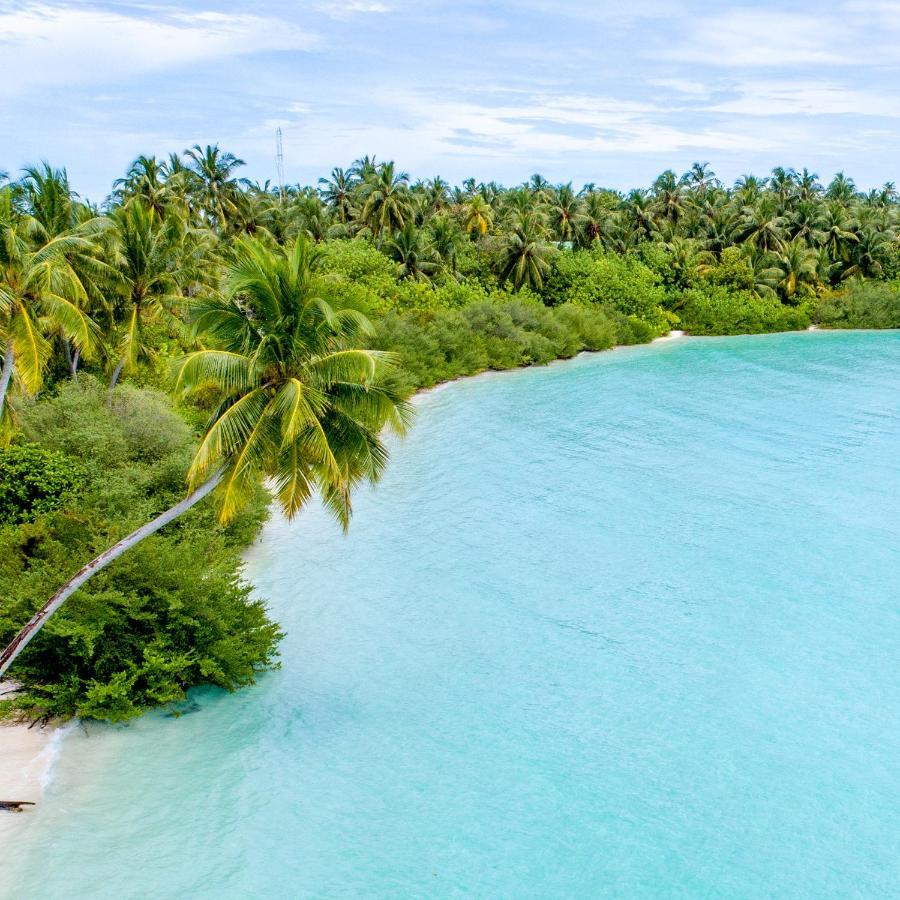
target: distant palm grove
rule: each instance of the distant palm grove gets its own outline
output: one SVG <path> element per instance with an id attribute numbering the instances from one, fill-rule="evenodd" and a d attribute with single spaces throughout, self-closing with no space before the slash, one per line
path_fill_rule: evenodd
<path id="1" fill-rule="evenodd" d="M 469 180 L 453 186 L 438 178 L 414 182 L 393 163 L 365 157 L 309 186 L 261 184 L 239 178 L 243 162 L 218 148 L 197 146 L 163 160 L 140 156 L 99 207 L 82 201 L 71 190 L 66 172 L 41 163 L 16 178 L 0 173 L 0 567 L 0 674 L 12 665 L 22 692 L 0 701 L 0 714 L 125 719 L 151 706 L 179 701 L 191 685 L 209 683 L 235 689 L 275 662 L 279 631 L 239 577 L 240 553 L 263 522 L 270 494 L 289 516 L 318 494 L 346 528 L 354 486 L 377 478 L 388 460 L 381 438 L 386 427 L 402 433 L 411 418 L 405 399 L 416 389 L 484 370 L 539 364 L 588 350 L 645 342 L 676 328 L 705 336 L 825 327 L 900 328 L 900 201 L 892 183 L 864 194 L 842 173 L 825 185 L 810 171 L 776 168 L 768 177 L 744 176 L 728 188 L 701 162 L 682 175 L 666 170 L 648 187 L 623 194 L 594 185 L 551 184 L 538 174 L 514 188 Z"/>

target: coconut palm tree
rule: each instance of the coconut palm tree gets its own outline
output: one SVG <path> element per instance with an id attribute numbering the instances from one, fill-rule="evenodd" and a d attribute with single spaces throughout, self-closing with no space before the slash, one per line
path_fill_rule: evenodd
<path id="1" fill-rule="evenodd" d="M 549 203 L 549 215 L 551 226 L 559 242 L 573 242 L 583 221 L 582 202 L 573 189 L 571 183 L 561 185 L 552 193 Z"/>
<path id="2" fill-rule="evenodd" d="M 515 289 L 528 286 L 538 290 L 543 286 L 544 277 L 549 269 L 553 248 L 546 241 L 546 231 L 540 219 L 532 214 L 521 216 L 509 233 L 505 236 L 501 249 L 499 271 L 501 283 L 511 281 Z"/>
<path id="3" fill-rule="evenodd" d="M 0 654 L 1 677 L 49 618 L 81 585 L 131 548 L 215 492 L 222 523 L 233 519 L 263 479 L 268 479 L 285 515 L 291 519 L 316 492 L 345 529 L 350 524 L 352 491 L 360 482 L 378 480 L 389 457 L 381 436 L 386 428 L 402 434 L 410 418 L 410 407 L 380 381 L 393 361 L 389 355 L 360 348 L 371 326 L 358 311 L 331 306 L 315 294 L 316 250 L 303 238 L 284 248 L 272 249 L 257 239 L 241 238 L 237 242 L 222 296 L 196 304 L 191 314 L 196 328 L 217 346 L 189 354 L 176 367 L 176 390 L 183 394 L 212 383 L 218 386 L 222 399 L 208 423 L 188 473 L 188 496 L 86 564 L 49 599 Z"/>
<path id="4" fill-rule="evenodd" d="M 125 324 L 118 341 L 114 357 L 117 361 L 108 390 L 113 391 L 121 374 L 134 372 L 142 359 L 149 358 L 153 351 L 143 340 L 144 330 L 149 323 L 164 321 L 171 326 L 179 324 L 173 310 L 183 300 L 177 276 L 179 261 L 176 248 L 184 229 L 183 224 L 173 217 L 166 223 L 160 223 L 152 209 L 141 200 L 136 199 L 114 211 L 112 216 L 116 230 L 112 253 L 112 261 L 118 273 L 127 312 Z"/>
<path id="5" fill-rule="evenodd" d="M 385 162 L 372 171 L 361 184 L 360 193 L 363 204 L 359 217 L 380 245 L 385 235 L 389 235 L 402 228 L 411 212 L 411 204 L 408 186 L 409 176 L 403 172 L 397 172 L 393 162 Z"/>
<path id="6" fill-rule="evenodd" d="M 94 347 L 97 329 L 81 307 L 87 302 L 87 293 L 68 257 L 94 252 L 97 247 L 81 235 L 67 234 L 50 237 L 40 223 L 31 216 L 18 214 L 12 205 L 11 192 L 5 190 L 0 193 L 0 337 L 4 354 L 0 377 L 0 439 L 8 439 L 12 425 L 12 414 L 9 405 L 9 389 L 14 378 L 25 394 L 33 395 L 40 389 L 51 351 L 48 334 L 60 334 L 82 353 L 89 352 Z"/>
<path id="7" fill-rule="evenodd" d="M 427 246 L 423 233 L 415 226 L 413 222 L 409 221 L 396 233 L 387 248 L 388 254 L 400 265 L 400 278 L 427 282 L 437 269 L 438 265 L 433 249 Z"/>
<path id="8" fill-rule="evenodd" d="M 786 219 L 777 212 L 775 197 L 766 193 L 755 206 L 745 207 L 737 220 L 734 237 L 739 243 L 746 243 L 763 252 L 779 250 L 784 246 Z"/>
<path id="9" fill-rule="evenodd" d="M 492 226 L 493 222 L 493 211 L 487 201 L 479 194 L 474 194 L 465 205 L 463 216 L 463 225 L 465 232 L 471 236 L 483 237 Z"/>
<path id="10" fill-rule="evenodd" d="M 449 271 L 453 276 L 457 277 L 457 260 L 461 242 L 463 238 L 458 225 L 445 215 L 434 219 L 431 225 L 430 233 L 431 243 L 435 253 L 444 269 Z"/>
<path id="11" fill-rule="evenodd" d="M 856 194 L 856 186 L 852 179 L 848 177 L 842 172 L 838 172 L 829 184 L 825 191 L 826 197 L 830 200 L 834 200 L 848 205 L 854 198 Z"/>
<path id="12" fill-rule="evenodd" d="M 653 201 L 659 217 L 674 223 L 679 221 L 685 210 L 685 205 L 682 185 L 672 170 L 667 170 L 657 177 L 652 187 Z"/>
<path id="13" fill-rule="evenodd" d="M 323 199 L 331 208 L 338 221 L 346 226 L 354 215 L 353 200 L 356 184 L 351 175 L 342 168 L 337 167 L 332 169 L 331 178 L 319 178 L 319 190 Z"/>
<path id="14" fill-rule="evenodd" d="M 795 299 L 799 289 L 805 285 L 814 285 L 818 275 L 818 256 L 816 250 L 809 248 L 801 238 L 795 238 L 776 253 L 771 254 L 769 267 L 764 276 L 764 280 L 779 291 L 785 302 L 791 302 Z"/>
<path id="15" fill-rule="evenodd" d="M 198 199 L 207 216 L 223 230 L 227 227 L 228 211 L 232 207 L 234 194 L 239 189 L 232 173 L 246 163 L 229 152 L 224 152 L 216 145 L 208 145 L 204 148 L 194 144 L 194 147 L 185 151 L 188 162 L 188 168 L 193 174 L 197 187 Z"/>

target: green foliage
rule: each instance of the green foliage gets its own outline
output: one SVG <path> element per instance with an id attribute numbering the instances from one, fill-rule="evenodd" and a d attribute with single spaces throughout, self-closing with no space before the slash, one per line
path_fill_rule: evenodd
<path id="1" fill-rule="evenodd" d="M 618 321 L 602 309 L 569 304 L 550 309 L 534 298 L 521 294 L 517 299 L 481 300 L 459 309 L 443 310 L 417 315 L 391 313 L 378 322 L 374 342 L 379 349 L 389 348 L 399 355 L 400 365 L 392 377 L 397 390 L 406 393 L 444 381 L 490 369 L 507 369 L 512 367 L 544 364 L 554 359 L 569 357 L 583 350 L 603 350 L 615 345 L 619 334 Z"/>
<path id="2" fill-rule="evenodd" d="M 821 298 L 815 309 L 815 318 L 818 323 L 827 328 L 900 328 L 900 282 L 877 283 L 854 280 L 841 290 L 830 293 Z"/>
<path id="3" fill-rule="evenodd" d="M 755 283 L 753 268 L 746 256 L 738 247 L 729 247 L 724 249 L 717 264 L 708 268 L 704 275 L 705 279 L 711 284 L 725 286 L 740 291 L 752 291 Z"/>
<path id="4" fill-rule="evenodd" d="M 588 305 L 599 304 L 623 314 L 641 319 L 657 334 L 666 330 L 666 321 L 661 308 L 665 300 L 665 293 L 656 274 L 635 256 L 622 256 L 595 249 L 591 251 L 579 251 L 562 253 L 557 256 L 553 271 L 549 276 L 543 296 L 550 305 L 570 302 Z"/>
<path id="5" fill-rule="evenodd" d="M 260 488 L 246 512 L 227 528 L 217 526 L 213 506 L 203 504 L 142 543 L 88 582 L 52 617 L 16 663 L 16 675 L 25 692 L 4 705 L 7 712 L 32 716 L 76 716 L 117 721 L 139 715 L 145 708 L 182 699 L 190 686 L 210 683 L 231 690 L 252 681 L 257 670 L 274 665 L 279 631 L 240 577 L 240 552 L 265 520 L 267 497 Z M 36 514 L 30 523 L 0 526 L 0 643 L 5 643 L 76 568 L 181 497 L 195 437 L 163 395 L 123 385 L 107 406 L 105 388 L 83 375 L 80 386 L 66 385 L 57 397 L 24 407 L 21 413 L 23 432 L 53 459 L 76 460 L 82 476 L 78 497 Z"/>
<path id="6" fill-rule="evenodd" d="M 685 292 L 683 308 L 680 313 L 683 327 L 695 335 L 727 335 L 799 330 L 808 328 L 810 321 L 805 307 L 789 307 L 784 305 L 775 297 L 760 297 L 748 291 L 730 290 L 722 285 L 712 285 L 702 288 L 692 288 Z"/>
<path id="7" fill-rule="evenodd" d="M 17 524 L 33 520 L 36 516 L 56 510 L 73 492 L 83 479 L 83 469 L 77 462 L 61 452 L 46 449 L 33 444 L 14 445 L 0 452 L 0 523 Z"/>

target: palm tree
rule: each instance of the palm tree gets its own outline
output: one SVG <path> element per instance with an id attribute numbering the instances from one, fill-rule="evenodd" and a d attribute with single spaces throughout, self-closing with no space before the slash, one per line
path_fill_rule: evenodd
<path id="1" fill-rule="evenodd" d="M 543 285 L 544 277 L 550 266 L 549 259 L 554 249 L 545 241 L 546 232 L 540 220 L 535 215 L 525 215 L 519 219 L 511 231 L 505 238 L 501 251 L 500 262 L 500 283 L 511 281 L 516 290 L 527 285 L 539 291 Z"/>
<path id="2" fill-rule="evenodd" d="M 561 242 L 573 242 L 583 220 L 582 203 L 573 190 L 571 183 L 559 186 L 552 194 L 549 209 L 550 221 L 557 238 Z"/>
<path id="3" fill-rule="evenodd" d="M 818 273 L 818 256 L 816 251 L 808 247 L 801 238 L 796 238 L 784 246 L 782 250 L 772 255 L 769 268 L 765 274 L 765 280 L 780 291 L 784 300 L 788 302 L 793 300 L 801 286 L 816 283 Z"/>
<path id="4" fill-rule="evenodd" d="M 657 177 L 653 185 L 652 191 L 656 208 L 660 217 L 673 223 L 677 223 L 685 211 L 685 206 L 682 186 L 672 170 L 667 170 Z"/>
<path id="5" fill-rule="evenodd" d="M 343 169 L 337 167 L 332 170 L 330 179 L 320 178 L 319 183 L 321 196 L 330 207 L 340 223 L 344 225 L 348 224 L 354 213 L 352 201 L 356 185 L 352 176 Z"/>
<path id="6" fill-rule="evenodd" d="M 769 179 L 759 178 L 751 174 L 747 174 L 738 178 L 734 186 L 734 195 L 742 207 L 751 206 L 756 203 L 765 189 Z"/>
<path id="7" fill-rule="evenodd" d="M 411 211 L 411 206 L 408 188 L 409 176 L 403 172 L 396 172 L 394 162 L 386 162 L 370 173 L 361 186 L 360 192 L 363 202 L 360 218 L 369 229 L 380 245 L 383 236 L 402 228 Z"/>
<path id="8" fill-rule="evenodd" d="M 109 390 L 113 390 L 121 374 L 135 371 L 141 359 L 149 357 L 152 351 L 141 338 L 147 324 L 165 319 L 171 324 L 177 322 L 173 315 L 173 309 L 182 299 L 176 274 L 178 267 L 176 243 L 184 230 L 181 222 L 170 218 L 168 227 L 159 223 L 151 209 L 141 200 L 136 199 L 112 213 L 117 233 L 112 256 L 128 307 L 126 324 L 117 346 L 117 363 L 110 381 Z"/>
<path id="9" fill-rule="evenodd" d="M 884 271 L 884 261 L 891 244 L 890 234 L 874 225 L 866 225 L 857 232 L 857 240 L 851 251 L 852 264 L 845 270 L 842 277 L 847 278 L 857 275 L 865 277 L 880 277 Z"/>
<path id="10" fill-rule="evenodd" d="M 96 249 L 86 238 L 71 233 L 50 237 L 38 221 L 30 216 L 16 214 L 9 189 L 0 192 L 0 339 L 5 347 L 0 379 L 0 437 L 10 437 L 12 422 L 12 413 L 8 402 L 9 388 L 14 378 L 26 394 L 33 395 L 40 389 L 51 350 L 47 333 L 60 333 L 83 353 L 90 351 L 95 343 L 96 327 L 80 307 L 88 300 L 85 289 L 68 257 L 92 252 Z"/>
<path id="11" fill-rule="evenodd" d="M 316 492 L 345 529 L 351 517 L 351 492 L 360 482 L 378 480 L 389 457 L 380 435 L 386 427 L 402 434 L 410 418 L 410 406 L 380 382 L 382 374 L 393 362 L 389 355 L 358 347 L 371 327 L 359 311 L 331 306 L 314 293 L 316 252 L 303 237 L 287 247 L 273 250 L 257 239 L 241 238 L 236 244 L 234 262 L 228 271 L 223 298 L 198 303 L 193 311 L 194 325 L 218 346 L 189 354 L 177 366 L 176 387 L 181 394 L 213 382 L 223 398 L 211 418 L 188 473 L 188 496 L 92 560 L 63 585 L 0 653 L 1 677 L 49 618 L 81 585 L 132 547 L 216 491 L 218 496 L 220 522 L 227 522 L 237 514 L 262 479 L 268 479 L 286 516 L 293 517 Z"/>
<path id="12" fill-rule="evenodd" d="M 437 268 L 437 264 L 433 250 L 427 246 L 422 232 L 411 221 L 406 223 L 402 229 L 397 232 L 387 248 L 389 254 L 400 266 L 400 278 L 421 281 L 427 281 Z"/>
<path id="13" fill-rule="evenodd" d="M 830 200 L 834 200 L 842 203 L 846 205 L 852 201 L 856 194 L 856 188 L 855 183 L 842 172 L 838 172 L 829 184 L 825 191 L 826 197 Z"/>
<path id="14" fill-rule="evenodd" d="M 444 267 L 449 269 L 452 275 L 457 276 L 457 259 L 462 236 L 457 224 L 446 216 L 439 216 L 432 221 L 431 228 L 431 242 L 435 253 Z"/>
<path id="15" fill-rule="evenodd" d="M 781 249 L 785 242 L 785 219 L 777 213 L 774 198 L 770 195 L 764 195 L 754 207 L 745 207 L 738 220 L 735 231 L 735 239 L 739 242 L 747 243 L 761 251 L 767 252 Z"/>
<path id="16" fill-rule="evenodd" d="M 584 246 L 589 246 L 603 237 L 606 227 L 613 215 L 614 211 L 619 204 L 619 199 L 613 192 L 591 190 L 584 194 L 584 200 L 581 236 L 580 243 Z"/>
<path id="17" fill-rule="evenodd" d="M 848 211 L 846 206 L 837 201 L 830 201 L 826 206 L 823 213 L 821 226 L 823 234 L 823 243 L 832 262 L 839 265 L 848 263 L 850 256 L 850 245 L 858 242 L 859 238 L 856 232 L 858 224 Z"/>
<path id="18" fill-rule="evenodd" d="M 467 203 L 464 210 L 463 225 L 465 232 L 471 236 L 483 237 L 493 224 L 493 212 L 487 201 L 480 194 L 475 194 Z"/>
<path id="19" fill-rule="evenodd" d="M 682 182 L 693 191 L 702 196 L 709 188 L 719 184 L 718 180 L 709 163 L 707 162 L 695 162 L 687 173 L 682 177 Z"/>
<path id="20" fill-rule="evenodd" d="M 634 237 L 637 241 L 649 239 L 656 228 L 653 217 L 650 198 L 647 191 L 640 189 L 634 189 L 624 198 L 622 206 L 625 217 L 630 226 Z"/>
<path id="21" fill-rule="evenodd" d="M 125 177 L 117 179 L 113 182 L 113 197 L 124 203 L 133 197 L 139 197 L 143 200 L 154 215 L 160 218 L 164 217 L 167 198 L 166 177 L 168 169 L 165 163 L 160 161 L 154 156 L 141 155 L 131 164 Z"/>
<path id="22" fill-rule="evenodd" d="M 204 148 L 196 145 L 184 153 L 189 161 L 189 168 L 197 181 L 199 199 L 207 215 L 223 229 L 227 226 L 227 218 L 226 209 L 230 209 L 237 186 L 233 174 L 236 169 L 244 165 L 244 161 L 227 152 L 222 152 L 217 145 L 208 145 Z"/>

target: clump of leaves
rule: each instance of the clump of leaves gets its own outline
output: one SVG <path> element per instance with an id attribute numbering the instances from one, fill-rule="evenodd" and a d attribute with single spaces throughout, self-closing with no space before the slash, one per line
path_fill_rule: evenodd
<path id="1" fill-rule="evenodd" d="M 34 444 L 19 444 L 0 450 L 0 522 L 8 524 L 19 524 L 32 521 L 39 515 L 58 509 L 84 482 L 85 474 L 83 467 L 75 460 L 61 452 L 44 448 Z"/>

